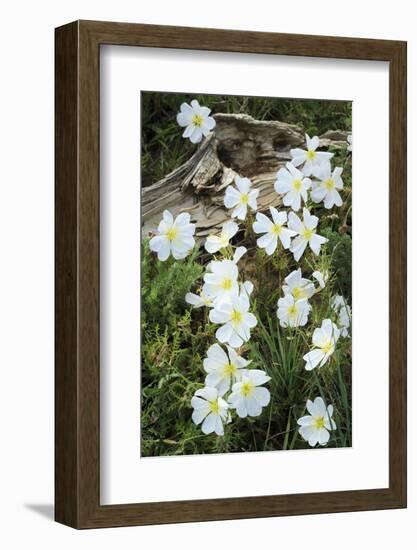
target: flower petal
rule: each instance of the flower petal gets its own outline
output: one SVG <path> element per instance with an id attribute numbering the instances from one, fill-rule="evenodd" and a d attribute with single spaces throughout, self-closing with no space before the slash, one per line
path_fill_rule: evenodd
<path id="1" fill-rule="evenodd" d="M 203 433 L 207 434 L 211 433 L 215 430 L 216 422 L 216 416 L 218 415 L 215 415 L 211 412 L 205 419 L 202 425 L 202 429 Z"/>
<path id="2" fill-rule="evenodd" d="M 197 127 L 195 127 L 189 139 L 194 144 L 198 143 L 202 140 L 203 134 L 201 128 Z"/>
<path id="3" fill-rule="evenodd" d="M 234 333 L 234 331 L 231 323 L 228 322 L 219 328 L 216 332 L 216 337 L 219 341 L 223 343 L 229 341 L 230 344 L 230 339 Z M 235 346 L 238 347 L 240 346 Z"/>
<path id="4" fill-rule="evenodd" d="M 308 353 L 303 356 L 303 360 L 306 362 L 305 367 L 306 370 L 313 370 L 322 360 L 325 356 L 325 353 L 320 349 L 314 349 Z"/>
<path id="5" fill-rule="evenodd" d="M 242 178 L 238 176 L 236 176 L 235 180 L 238 190 L 243 194 L 248 194 L 249 190 L 251 186 L 251 181 L 247 178 Z"/>
<path id="6" fill-rule="evenodd" d="M 254 390 L 254 395 L 255 399 L 259 402 L 260 405 L 264 407 L 268 405 L 270 401 L 270 393 L 268 389 L 263 387 L 256 387 Z"/>
<path id="7" fill-rule="evenodd" d="M 318 432 L 317 437 L 318 435 L 318 441 L 320 445 L 325 445 L 328 443 L 330 436 L 330 435 L 326 428 L 323 427 L 318 430 Z"/>

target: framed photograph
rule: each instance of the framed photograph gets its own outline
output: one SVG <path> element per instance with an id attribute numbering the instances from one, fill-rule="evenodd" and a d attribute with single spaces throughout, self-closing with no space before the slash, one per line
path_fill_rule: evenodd
<path id="1" fill-rule="evenodd" d="M 84 21 L 76 21 L 56 30 L 56 520 L 75 529 L 396 508 L 406 507 L 406 42 Z"/>

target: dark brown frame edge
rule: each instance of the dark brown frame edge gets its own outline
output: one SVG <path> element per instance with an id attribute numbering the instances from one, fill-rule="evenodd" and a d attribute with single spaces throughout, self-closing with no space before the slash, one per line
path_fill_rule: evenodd
<path id="1" fill-rule="evenodd" d="M 406 42 L 394 41 L 252 32 L 88 21 L 77 21 L 56 29 L 56 315 L 55 487 L 55 521 L 77 528 L 89 528 L 323 513 L 400 508 L 406 507 Z M 389 488 L 383 489 L 170 502 L 120 505 L 100 505 L 99 496 L 99 145 L 99 49 L 107 44 L 315 57 L 389 61 L 390 95 L 390 281 L 389 434 Z"/>

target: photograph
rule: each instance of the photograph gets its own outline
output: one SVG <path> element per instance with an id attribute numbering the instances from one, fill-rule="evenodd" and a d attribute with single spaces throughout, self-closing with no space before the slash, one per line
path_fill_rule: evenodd
<path id="1" fill-rule="evenodd" d="M 141 205 L 141 341 L 140 442 L 140 457 L 294 450 L 352 446 L 352 384 L 352 101 L 237 96 L 141 91 Z"/>
<path id="2" fill-rule="evenodd" d="M 1 112 L 2 160 L 2 323 L 0 357 L 4 375 L 0 403 L 2 423 L 2 522 L 0 549 L 120 550 L 212 550 L 213 544 L 239 550 L 255 550 L 264 540 L 304 550 L 354 550 L 370 544 L 378 550 L 409 549 L 416 538 L 417 386 L 417 218 L 417 166 L 412 156 L 417 144 L 417 23 L 410 2 L 374 6 L 370 3 L 257 2 L 255 6 L 215 0 L 206 5 L 185 0 L 144 2 L 77 0 L 49 3 L 46 10 L 27 0 L 3 3 Z"/>

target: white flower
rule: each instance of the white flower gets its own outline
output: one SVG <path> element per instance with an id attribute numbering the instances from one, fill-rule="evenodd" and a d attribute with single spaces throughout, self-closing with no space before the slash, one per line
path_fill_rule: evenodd
<path id="1" fill-rule="evenodd" d="M 307 323 L 309 314 L 311 309 L 311 306 L 306 299 L 295 300 L 291 294 L 288 294 L 279 299 L 277 304 L 278 306 L 277 314 L 281 327 L 294 327 L 303 326 Z"/>
<path id="2" fill-rule="evenodd" d="M 272 222 L 267 216 L 262 213 L 257 213 L 256 220 L 253 224 L 253 230 L 257 233 L 264 233 L 264 235 L 257 239 L 257 244 L 260 248 L 264 248 L 268 255 L 272 255 L 277 247 L 279 238 L 285 250 L 288 249 L 291 243 L 291 238 L 297 234 L 293 231 L 283 226 L 287 223 L 287 212 L 278 212 L 276 208 L 270 207 Z"/>
<path id="3" fill-rule="evenodd" d="M 149 245 L 151 250 L 157 252 L 158 258 L 161 262 L 167 260 L 171 253 L 175 259 L 182 259 L 186 257 L 195 245 L 195 241 L 193 236 L 195 232 L 195 224 L 190 223 L 190 213 L 181 213 L 175 220 L 169 210 L 163 211 L 163 218 L 159 224 L 158 229 L 158 234 L 149 240 Z"/>
<path id="4" fill-rule="evenodd" d="M 340 333 L 342 337 L 349 337 L 349 332 L 348 330 L 350 326 L 351 313 L 350 306 L 346 304 L 346 305 L 342 307 L 339 311 L 339 314 L 337 322 L 341 329 Z"/>
<path id="5" fill-rule="evenodd" d="M 312 341 L 314 349 L 303 356 L 304 361 L 306 362 L 305 367 L 306 370 L 311 370 L 318 366 L 320 368 L 327 362 L 335 350 L 336 343 L 340 335 L 340 332 L 336 325 L 329 319 L 324 319 L 320 328 L 316 328 L 313 333 Z"/>
<path id="6" fill-rule="evenodd" d="M 331 302 L 331 306 L 338 314 L 338 318 L 337 323 L 341 329 L 340 333 L 342 337 L 348 337 L 351 317 L 351 309 L 343 297 L 339 295 L 337 295 L 332 298 Z"/>
<path id="7" fill-rule="evenodd" d="M 191 404 L 194 410 L 192 414 L 192 419 L 195 424 L 198 425 L 203 421 L 202 428 L 203 433 L 208 434 L 214 432 L 220 436 L 224 435 L 224 430 L 223 425 L 230 421 L 229 406 L 219 394 L 218 389 L 210 387 L 206 387 L 196 391 L 191 401 Z"/>
<path id="8" fill-rule="evenodd" d="M 252 282 L 250 281 L 246 281 L 240 284 L 240 294 L 245 295 L 246 295 L 249 299 L 254 289 L 254 286 Z"/>
<path id="9" fill-rule="evenodd" d="M 309 280 L 302 277 L 302 273 L 300 268 L 288 274 L 284 281 L 285 283 L 282 288 L 285 295 L 289 294 L 292 295 L 295 300 L 305 299 L 309 299 L 313 295 L 315 290 L 313 283 Z"/>
<path id="10" fill-rule="evenodd" d="M 177 123 L 181 126 L 186 128 L 183 134 L 183 138 L 189 138 L 192 143 L 199 143 L 202 139 L 203 136 L 207 136 L 211 130 L 215 127 L 216 123 L 213 117 L 209 116 L 211 110 L 205 106 L 200 106 L 198 101 L 194 99 L 191 102 L 191 106 L 186 103 L 181 104 L 180 111 L 177 115 Z"/>
<path id="11" fill-rule="evenodd" d="M 237 264 L 239 261 L 247 251 L 246 247 L 242 246 L 238 247 L 237 247 L 235 251 L 232 259 L 233 263 Z"/>
<path id="12" fill-rule="evenodd" d="M 343 189 L 343 181 L 341 177 L 343 170 L 341 167 L 336 167 L 331 173 L 331 167 L 330 162 L 326 162 L 314 168 L 314 175 L 321 181 L 314 181 L 312 185 L 311 197 L 314 202 L 317 203 L 324 201 L 324 206 L 326 209 L 330 209 L 335 205 L 339 208 L 343 203 L 339 191 Z"/>
<path id="13" fill-rule="evenodd" d="M 212 307 L 213 304 L 212 299 L 201 291 L 199 295 L 190 292 L 186 294 L 185 299 L 185 301 L 189 304 L 193 306 L 193 308 L 208 307 Z"/>
<path id="14" fill-rule="evenodd" d="M 209 253 L 213 254 L 217 252 L 222 248 L 226 248 L 229 244 L 230 239 L 237 233 L 239 227 L 236 223 L 232 221 L 227 221 L 223 226 L 221 232 L 219 236 L 215 235 L 211 235 L 207 237 L 205 244 L 205 248 Z"/>
<path id="15" fill-rule="evenodd" d="M 292 164 L 297 167 L 304 163 L 303 170 L 304 175 L 309 176 L 313 173 L 313 168 L 325 161 L 329 161 L 333 157 L 333 153 L 316 151 L 320 144 L 318 136 L 311 138 L 306 134 L 306 140 L 307 150 L 297 148 L 290 151 L 292 158 Z"/>
<path id="16" fill-rule="evenodd" d="M 307 243 L 315 255 L 319 255 L 321 246 L 328 241 L 328 239 L 317 234 L 316 230 L 318 223 L 318 217 L 311 215 L 309 211 L 305 207 L 303 210 L 303 221 L 293 212 L 289 212 L 288 227 L 297 233 L 299 235 L 292 241 L 290 249 L 293 254 L 296 261 L 299 261 L 304 252 L 307 245 Z"/>
<path id="17" fill-rule="evenodd" d="M 262 408 L 268 405 L 270 401 L 270 392 L 265 388 L 260 386 L 272 379 L 261 370 L 253 369 L 245 371 L 242 375 L 241 380 L 235 383 L 232 388 L 232 392 L 229 397 L 229 403 L 231 408 L 236 410 L 239 417 L 244 418 L 248 416 L 258 416 L 262 413 Z"/>
<path id="18" fill-rule="evenodd" d="M 312 275 L 312 277 L 316 279 L 319 284 L 320 289 L 324 289 L 327 282 L 329 278 L 329 273 L 327 272 L 322 273 L 319 271 L 314 271 Z"/>
<path id="19" fill-rule="evenodd" d="M 352 152 L 352 136 L 351 134 L 347 136 L 347 144 L 348 142 L 347 150 L 351 152 Z"/>
<path id="20" fill-rule="evenodd" d="M 210 297 L 213 301 L 218 302 L 224 300 L 228 300 L 232 294 L 238 294 L 239 290 L 238 280 L 238 269 L 236 264 L 231 260 L 226 259 L 219 261 L 212 261 L 209 265 L 210 271 L 204 275 L 204 283 L 203 290 L 204 294 Z"/>
<path id="21" fill-rule="evenodd" d="M 249 311 L 249 300 L 246 294 L 231 295 L 229 302 L 215 303 L 215 307 L 210 311 L 209 318 L 211 322 L 222 325 L 216 332 L 216 338 L 222 343 L 228 343 L 232 348 L 237 348 L 250 339 L 250 329 L 255 327 L 257 323 L 256 317 Z"/>
<path id="22" fill-rule="evenodd" d="M 326 405 L 321 397 L 317 397 L 312 403 L 311 399 L 307 401 L 307 409 L 310 414 L 302 417 L 297 420 L 297 422 L 300 427 L 298 431 L 302 438 L 309 443 L 312 448 L 318 443 L 323 446 L 327 444 L 330 436 L 329 431 L 336 429 L 336 425 L 332 417 L 333 413 L 333 405 L 329 405 L 326 410 Z"/>
<path id="23" fill-rule="evenodd" d="M 338 311 L 339 308 L 345 304 L 345 302 L 344 298 L 340 295 L 336 294 L 338 295 L 333 296 L 330 302 L 330 305 L 334 311 Z"/>
<path id="24" fill-rule="evenodd" d="M 301 199 L 306 203 L 308 199 L 308 190 L 311 186 L 311 180 L 303 175 L 304 174 L 291 163 L 287 163 L 285 168 L 281 168 L 278 172 L 276 181 L 274 185 L 275 191 L 279 194 L 283 194 L 283 204 L 292 208 L 293 210 L 298 211 L 301 206 Z"/>
<path id="25" fill-rule="evenodd" d="M 227 346 L 227 354 L 220 345 L 216 343 L 209 348 L 207 352 L 207 358 L 204 359 L 204 370 L 208 373 L 204 383 L 208 386 L 217 388 L 220 395 L 223 396 L 225 392 L 229 390 L 232 383 L 237 382 L 240 378 L 240 370 L 247 367 L 251 362 L 238 355 L 233 348 Z"/>
<path id="26" fill-rule="evenodd" d="M 224 200 L 224 204 L 226 208 L 234 208 L 231 215 L 241 220 L 246 220 L 248 204 L 255 212 L 257 209 L 257 198 L 259 193 L 258 189 L 251 189 L 251 181 L 247 178 L 243 178 L 236 176 L 235 181 L 237 189 L 233 185 L 229 185 L 226 189 Z"/>

